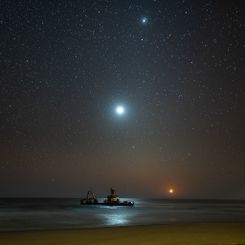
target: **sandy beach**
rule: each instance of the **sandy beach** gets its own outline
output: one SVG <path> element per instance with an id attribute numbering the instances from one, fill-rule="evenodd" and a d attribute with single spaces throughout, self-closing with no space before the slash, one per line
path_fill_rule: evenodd
<path id="1" fill-rule="evenodd" d="M 203 224 L 197 223 L 199 224 L 184 224 L 162 225 L 135 226 L 131 227 L 104 228 L 73 230 L 45 231 L 6 232 L 0 232 L 0 244 L 7 245 L 13 245 L 17 244 L 24 245 L 80 245 L 87 244 L 85 245 L 96 244 L 104 245 L 117 244 L 126 244 L 130 245 L 139 244 L 168 244 L 166 245 L 177 244 L 181 245 L 186 244 L 192 245 L 207 244 L 213 245 L 217 244 L 228 245 L 245 245 L 245 223 L 207 223 Z"/>

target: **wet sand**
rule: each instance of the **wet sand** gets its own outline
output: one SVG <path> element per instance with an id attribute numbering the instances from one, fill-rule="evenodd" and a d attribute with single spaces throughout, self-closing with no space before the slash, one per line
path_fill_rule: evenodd
<path id="1" fill-rule="evenodd" d="M 196 224 L 178 224 L 156 225 L 104 228 L 74 230 L 41 231 L 6 232 L 0 232 L 0 244 L 7 245 L 55 245 L 88 245 L 93 244 L 106 245 L 123 244 L 132 245 L 139 244 L 143 245 L 148 244 L 158 245 L 163 244 L 169 245 L 176 244 L 181 245 L 185 244 L 192 245 L 219 245 L 245 245 L 245 223 L 200 223 Z"/>

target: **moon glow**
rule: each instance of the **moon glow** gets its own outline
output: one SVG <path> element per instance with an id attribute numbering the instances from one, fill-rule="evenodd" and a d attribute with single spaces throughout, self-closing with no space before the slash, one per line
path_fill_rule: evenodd
<path id="1" fill-rule="evenodd" d="M 123 115 L 125 112 L 125 108 L 122 106 L 117 106 L 115 110 L 118 115 Z"/>

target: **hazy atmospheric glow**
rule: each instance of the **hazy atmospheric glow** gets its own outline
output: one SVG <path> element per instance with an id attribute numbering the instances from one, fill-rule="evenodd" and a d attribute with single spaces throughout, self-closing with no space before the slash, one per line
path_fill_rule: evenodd
<path id="1" fill-rule="evenodd" d="M 0 38 L 2 72 L 1 77 L 0 116 L 0 197 L 77 197 L 92 189 L 97 196 L 106 197 L 110 187 L 115 188 L 121 198 L 126 197 L 236 199 L 245 199 L 244 163 L 245 155 L 245 126 L 244 45 L 242 27 L 244 26 L 243 1 L 128 1 L 66 1 L 62 0 L 57 3 L 53 1 L 5 1 L 1 6 L 1 36 L 6 38 Z M 112 217 L 110 222 L 124 223 L 124 217 Z"/>

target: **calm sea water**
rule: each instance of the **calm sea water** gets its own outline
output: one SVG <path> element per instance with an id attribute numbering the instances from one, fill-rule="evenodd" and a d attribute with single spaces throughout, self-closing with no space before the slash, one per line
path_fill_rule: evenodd
<path id="1" fill-rule="evenodd" d="M 178 200 L 170 200 L 142 199 L 128 198 L 125 200 L 130 200 L 135 202 L 135 207 L 117 207 L 95 206 L 79 206 L 79 199 L 0 199 L 0 231 L 25 230 L 69 229 L 114 226 L 122 226 L 156 224 L 180 223 L 199 222 L 245 222 L 245 201 L 222 201 Z"/>

